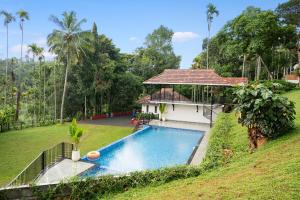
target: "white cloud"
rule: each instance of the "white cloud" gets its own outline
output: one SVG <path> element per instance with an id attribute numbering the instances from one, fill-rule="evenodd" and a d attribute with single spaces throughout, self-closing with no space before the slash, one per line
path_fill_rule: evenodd
<path id="1" fill-rule="evenodd" d="M 37 38 L 39 39 L 35 40 L 34 44 L 35 43 L 39 46 L 46 47 L 47 45 L 47 39 L 43 37 L 40 37 L 42 38 Z"/>
<path id="2" fill-rule="evenodd" d="M 133 36 L 128 39 L 131 41 L 136 41 L 140 40 L 136 37 Z"/>
<path id="3" fill-rule="evenodd" d="M 17 45 L 12 46 L 9 48 L 9 52 L 15 54 L 16 54 L 20 53 L 21 49 L 21 44 L 17 44 Z M 23 52 L 24 56 L 26 53 L 27 55 L 28 47 L 25 43 L 23 46 Z"/>
<path id="4" fill-rule="evenodd" d="M 47 51 L 44 52 L 44 56 L 46 60 L 53 60 L 55 58 L 55 54 L 53 54 L 47 50 Z"/>
<path id="5" fill-rule="evenodd" d="M 172 37 L 172 41 L 175 42 L 176 42 L 180 43 L 189 41 L 199 37 L 200 36 L 196 33 L 192 32 L 175 32 Z"/>
<path id="6" fill-rule="evenodd" d="M 42 40 L 37 40 L 33 43 L 35 43 L 39 46 L 43 47 L 44 48 L 44 52 L 43 54 L 46 60 L 52 60 L 55 56 L 55 55 L 48 51 L 48 48 L 46 44 L 42 42 L 44 41 Z M 10 54 L 12 54 L 14 56 L 20 56 L 21 46 L 21 44 L 16 44 L 18 45 L 11 46 L 9 49 Z M 32 56 L 32 53 L 29 53 L 28 50 L 28 45 L 24 44 L 23 47 L 23 56 L 24 56 L 28 54 L 30 55 L 28 56 Z"/>

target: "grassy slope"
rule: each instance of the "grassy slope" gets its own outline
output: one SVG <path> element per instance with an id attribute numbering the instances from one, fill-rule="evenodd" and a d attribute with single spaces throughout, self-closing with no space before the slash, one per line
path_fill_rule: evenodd
<path id="1" fill-rule="evenodd" d="M 130 190 L 127 192 L 114 196 L 115 199 L 300 199 L 300 90 L 287 93 L 290 100 L 296 102 L 296 112 L 297 112 L 295 129 L 283 136 L 275 140 L 272 140 L 260 148 L 254 154 L 250 154 L 244 150 L 247 143 L 246 130 L 236 123 L 236 120 L 233 114 L 228 115 L 228 118 L 231 122 L 233 127 L 230 136 L 232 142 L 230 147 L 233 149 L 234 155 L 230 163 L 196 178 L 175 181 L 167 184 L 156 187 L 149 187 Z"/>
<path id="2" fill-rule="evenodd" d="M 58 125 L 25 129 L 18 131 L 13 131 L 2 133 L 0 133 L 0 186 L 5 184 L 13 178 L 42 151 L 63 141 L 70 142 L 68 132 L 68 123 L 63 125 Z M 80 147 L 82 156 L 88 152 L 88 151 L 97 149 L 129 134 L 132 132 L 132 128 L 126 127 L 88 125 L 80 124 L 79 126 L 84 128 L 84 133 Z"/>

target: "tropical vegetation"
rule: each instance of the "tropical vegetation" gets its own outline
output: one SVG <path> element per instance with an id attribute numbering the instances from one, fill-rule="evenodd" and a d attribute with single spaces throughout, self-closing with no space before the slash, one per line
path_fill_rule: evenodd
<path id="1" fill-rule="evenodd" d="M 239 117 L 238 121 L 240 123 L 248 128 L 249 147 L 252 151 L 257 148 L 259 139 L 265 137 L 272 138 L 284 133 L 289 129 L 293 127 L 295 116 L 294 103 L 290 101 L 286 98 L 274 93 L 267 87 L 262 84 L 255 84 L 251 85 L 243 86 L 234 93 L 236 97 L 234 101 L 237 105 L 237 110 L 239 113 Z M 273 87 L 277 87 L 277 85 L 273 83 Z"/>

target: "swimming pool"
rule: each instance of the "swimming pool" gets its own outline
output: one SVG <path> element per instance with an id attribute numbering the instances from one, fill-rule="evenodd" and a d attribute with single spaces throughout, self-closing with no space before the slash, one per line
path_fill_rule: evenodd
<path id="1" fill-rule="evenodd" d="M 84 172 L 81 176 L 85 177 L 94 176 L 98 176 L 108 174 L 120 174 L 149 169 L 155 169 L 182 164 L 186 164 L 193 151 L 194 148 L 202 138 L 205 132 L 200 131 L 184 129 L 170 128 L 154 126 L 148 126 L 143 129 L 118 141 L 98 150 L 101 155 L 99 159 L 95 161 L 90 161 L 85 157 L 81 160 L 96 164 L 94 167 Z"/>

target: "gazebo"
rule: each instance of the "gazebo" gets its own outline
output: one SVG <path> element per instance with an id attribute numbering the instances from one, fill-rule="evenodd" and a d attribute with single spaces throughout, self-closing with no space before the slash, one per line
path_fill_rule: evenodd
<path id="1" fill-rule="evenodd" d="M 137 101 L 142 104 L 142 111 L 146 113 L 152 112 L 153 113 L 159 113 L 157 109 L 160 103 L 166 104 L 166 111 L 165 116 L 166 120 L 191 122 L 202 123 L 209 123 L 211 125 L 217 113 L 222 111 L 224 99 L 216 95 L 215 94 L 218 89 L 247 83 L 247 79 L 239 77 L 222 77 L 215 73 L 215 71 L 211 69 L 167 69 L 160 74 L 149 79 L 143 82 L 150 88 L 150 91 L 157 91 L 146 96 Z M 188 85 L 191 90 L 191 99 L 180 94 L 182 85 Z"/>

